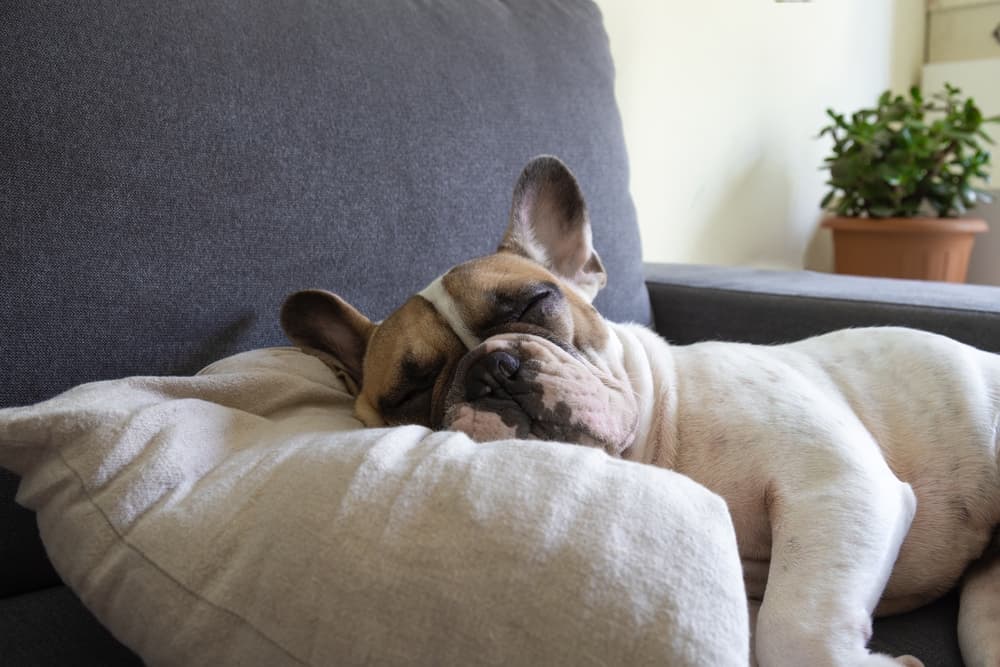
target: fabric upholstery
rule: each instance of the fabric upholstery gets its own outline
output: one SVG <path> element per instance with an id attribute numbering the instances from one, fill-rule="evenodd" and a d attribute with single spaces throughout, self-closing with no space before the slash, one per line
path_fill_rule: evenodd
<path id="1" fill-rule="evenodd" d="M 42 0 L 2 3 L 0 27 L 0 286 L 0 406 L 35 403 L 81 382 L 140 374 L 184 374 L 232 352 L 282 343 L 277 314 L 282 298 L 297 288 L 320 287 L 336 291 L 377 319 L 454 263 L 494 249 L 506 225 L 514 181 L 529 158 L 540 153 L 558 154 L 572 167 L 584 189 L 611 285 L 596 303 L 612 318 L 648 321 L 648 296 L 643 288 L 638 238 L 607 38 L 592 1 L 382 0 L 340 2 L 244 0 L 125 3 L 109 0 L 70 4 Z M 4 552 L 0 591 L 16 589 L 43 556 L 36 539 Z M 2 476 L 0 499 L 14 495 L 10 476 Z M 15 529 L 24 534 L 24 513 L 14 513 Z"/>
<path id="2" fill-rule="evenodd" d="M 34 513 L 15 503 L 16 488 L 20 478 L 0 467 L 0 563 L 11 570 L 0 576 L 0 599 L 49 586 L 58 581 L 58 577 L 46 557 L 40 541 Z"/>
<path id="3" fill-rule="evenodd" d="M 936 602 L 908 613 L 876 619 L 873 628 L 873 637 L 869 645 L 873 650 L 895 655 L 912 654 L 918 656 L 923 660 L 926 667 L 964 667 L 958 645 L 957 626 L 959 596 L 956 590 Z"/>
<path id="4" fill-rule="evenodd" d="M 1000 352 L 1000 288 L 995 287 L 834 275 L 802 271 L 779 271 L 702 265 L 648 264 L 645 268 L 657 331 L 673 343 L 683 344 L 706 340 L 725 340 L 766 344 L 787 342 L 842 328 L 885 325 L 906 326 L 939 333 L 988 351 Z"/>
<path id="5" fill-rule="evenodd" d="M 611 275 L 609 291 L 600 302 L 614 319 L 648 319 L 620 120 L 613 99 L 613 70 L 599 12 L 591 2 L 492 2 L 468 0 L 274 3 L 261 0 L 153 5 L 99 1 L 72 6 L 44 1 L 6 5 L 0 43 L 0 87 L 12 91 L 0 116 L 5 241 L 0 251 L 7 289 L 0 291 L 4 348 L 2 376 L 19 378 L 0 387 L 0 405 L 31 403 L 82 381 L 141 373 L 189 373 L 226 352 L 280 342 L 275 313 L 282 297 L 296 287 L 319 286 L 337 291 L 378 319 L 451 265 L 495 248 L 505 227 L 514 182 L 526 160 L 539 153 L 559 154 L 578 176 L 590 203 L 596 240 Z"/>
<path id="6" fill-rule="evenodd" d="M 57 586 L 16 596 L 0 598 L 0 654 L 4 665 L 15 667 L 139 667 L 143 664 L 141 660 L 112 636 L 83 605 L 77 596 L 66 586 Z"/>
<path id="7" fill-rule="evenodd" d="M 479 445 L 461 434 L 410 427 L 366 429 L 352 417 L 352 399 L 331 370 L 317 359 L 289 347 L 247 352 L 215 363 L 196 377 L 141 377 L 87 384 L 35 406 L 0 410 L 0 463 L 23 475 L 18 500 L 37 512 L 43 539 L 59 572 L 104 625 L 150 665 L 330 665 L 335 664 L 518 665 L 645 664 L 746 666 L 748 658 L 748 618 L 735 535 L 724 500 L 679 473 L 609 457 L 601 450 L 558 443 L 511 440 Z"/>

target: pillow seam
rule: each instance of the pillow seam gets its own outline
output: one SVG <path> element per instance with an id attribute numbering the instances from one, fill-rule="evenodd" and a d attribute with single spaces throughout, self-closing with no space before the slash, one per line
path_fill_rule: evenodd
<path id="1" fill-rule="evenodd" d="M 96 509 L 108 527 L 121 543 L 138 556 L 160 574 L 193 598 L 219 611 L 236 619 L 264 640 L 277 648 L 297 663 L 303 665 L 312 665 L 312 663 L 304 660 L 294 654 L 286 647 L 270 636 L 242 615 L 193 591 L 135 545 L 128 540 L 118 529 L 110 519 L 104 509 L 93 497 L 86 485 L 82 476 L 65 458 L 62 451 L 58 448 L 54 448 L 59 460 L 63 466 L 73 474 L 90 505 Z"/>

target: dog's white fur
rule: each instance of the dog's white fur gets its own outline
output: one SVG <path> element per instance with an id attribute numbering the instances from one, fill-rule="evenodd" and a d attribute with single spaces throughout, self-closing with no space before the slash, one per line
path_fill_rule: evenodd
<path id="1" fill-rule="evenodd" d="M 334 295 L 308 291 L 289 298 L 281 319 L 292 340 L 350 359 L 357 380 L 364 354 L 364 383 L 356 404 L 359 416 L 369 425 L 382 424 L 381 397 L 398 395 L 401 358 L 457 359 L 481 341 L 476 334 L 490 318 L 499 287 L 511 294 L 540 280 L 566 288 L 546 303 L 559 331 L 571 333 L 580 358 L 564 355 L 633 391 L 638 417 L 633 439 L 608 449 L 624 458 L 678 470 L 722 496 L 731 510 L 752 610 L 755 656 L 761 665 L 832 666 L 919 664 L 919 660 L 870 654 L 866 647 L 871 631 L 871 615 L 915 609 L 962 582 L 959 636 L 964 660 L 971 666 L 1000 667 L 1000 356 L 933 334 L 898 327 L 845 330 L 785 345 L 763 346 L 716 342 L 674 347 L 643 326 L 608 323 L 588 304 L 607 277 L 592 245 L 589 221 L 577 181 L 558 159 L 542 156 L 527 165 L 515 189 L 509 228 L 496 255 L 459 265 L 449 287 L 446 274 L 377 327 Z M 449 372 L 435 380 L 434 396 L 446 396 Z M 404 339 L 429 343 L 408 346 L 410 356 L 397 354 Z M 428 303 L 441 317 L 428 317 Z"/>
<path id="2" fill-rule="evenodd" d="M 756 627 L 756 655 L 761 665 L 874 665 L 884 658 L 867 654 L 871 615 L 882 597 L 881 609 L 889 612 L 914 608 L 949 589 L 987 546 L 1000 514 L 1000 358 L 934 334 L 899 328 L 846 330 L 783 346 L 767 347 L 722 342 L 673 347 L 643 326 L 608 324 L 624 351 L 622 366 L 632 382 L 641 405 L 639 435 L 625 458 L 667 467 L 688 475 L 725 497 L 734 521 L 750 600 L 762 601 Z M 996 665 L 1000 655 L 1000 580 L 996 564 L 964 584 L 961 626 L 962 649 L 968 664 Z"/>
<path id="3" fill-rule="evenodd" d="M 723 496 L 730 509 L 743 562 L 748 596 L 754 608 L 757 658 L 762 665 L 878 665 L 896 661 L 867 652 L 872 614 L 905 611 L 927 603 L 953 587 L 987 547 L 1000 517 L 1000 357 L 927 332 L 891 327 L 844 330 L 786 345 L 764 346 L 718 342 L 674 347 L 644 326 L 603 322 L 610 334 L 601 349 L 579 349 L 588 364 L 631 387 L 640 413 L 635 438 L 621 454 L 624 458 L 680 471 Z M 970 664 L 996 665 L 1000 655 L 1000 584 L 996 564 L 965 584 L 961 633 L 963 653 Z M 457 304 L 463 297 L 442 289 L 440 279 L 422 293 L 456 332 L 469 331 Z M 920 661 L 905 655 L 899 662 L 916 666 Z"/>

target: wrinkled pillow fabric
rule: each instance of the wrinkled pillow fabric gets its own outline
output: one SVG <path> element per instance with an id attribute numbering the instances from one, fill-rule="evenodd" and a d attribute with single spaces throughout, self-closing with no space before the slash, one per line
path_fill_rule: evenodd
<path id="1" fill-rule="evenodd" d="M 151 665 L 506 664 L 747 665 L 748 655 L 746 604 L 732 525 L 722 500 L 680 474 L 611 458 L 598 450 L 556 443 L 512 440 L 477 445 L 462 434 L 414 428 L 363 429 L 351 415 L 351 398 L 335 375 L 318 360 L 289 348 L 274 348 L 230 356 L 193 377 L 140 377 L 82 385 L 37 406 L 0 410 L 0 464 L 23 476 L 17 500 L 37 512 L 41 535 L 57 571 L 103 624 Z"/>

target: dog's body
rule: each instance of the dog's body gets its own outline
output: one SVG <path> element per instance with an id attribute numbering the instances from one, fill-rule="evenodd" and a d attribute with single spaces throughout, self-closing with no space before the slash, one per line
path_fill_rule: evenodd
<path id="1" fill-rule="evenodd" d="M 767 644 L 768 633 L 801 620 L 802 609 L 821 610 L 823 618 L 847 620 L 861 608 L 887 614 L 911 610 L 935 599 L 953 587 L 970 565 L 988 550 L 1000 513 L 1000 432 L 1000 358 L 929 333 L 897 328 L 845 330 L 775 348 L 715 342 L 674 348 L 642 328 L 614 327 L 622 338 L 634 337 L 642 350 L 628 366 L 637 374 L 648 363 L 653 402 L 645 399 L 639 431 L 650 430 L 624 456 L 680 471 L 725 497 L 738 539 L 748 597 L 763 601 L 757 647 L 762 664 L 782 664 L 785 646 Z M 972 597 L 963 600 L 966 663 L 997 665 L 1000 630 L 1000 564 L 994 560 L 992 579 L 978 582 L 986 598 L 975 604 Z M 975 660 L 976 646 L 989 645 L 990 660 Z M 979 621 L 983 641 L 976 645 L 971 627 Z M 811 652 L 809 664 L 828 664 Z M 830 630 L 816 627 L 818 641 Z"/>
<path id="2" fill-rule="evenodd" d="M 457 266 L 410 300 L 383 323 L 374 325 L 335 295 L 317 291 L 299 292 L 288 299 L 281 318 L 290 337 L 303 347 L 339 361 L 360 388 L 355 411 L 367 425 L 410 423 L 461 430 L 480 440 L 521 437 L 557 440 L 602 447 L 613 455 L 679 470 L 724 497 L 731 511 L 750 600 L 760 602 L 754 629 L 755 655 L 762 665 L 878 665 L 894 660 L 867 652 L 872 612 L 891 613 L 915 608 L 951 589 L 965 573 L 958 631 L 967 664 L 1000 666 L 1000 424 L 1000 358 L 934 334 L 895 328 L 846 330 L 778 347 L 716 342 L 674 347 L 643 327 L 605 322 L 589 304 L 606 279 L 592 246 L 583 198 L 570 172 L 554 158 L 539 158 L 527 166 L 515 190 L 510 225 L 498 253 Z"/>

